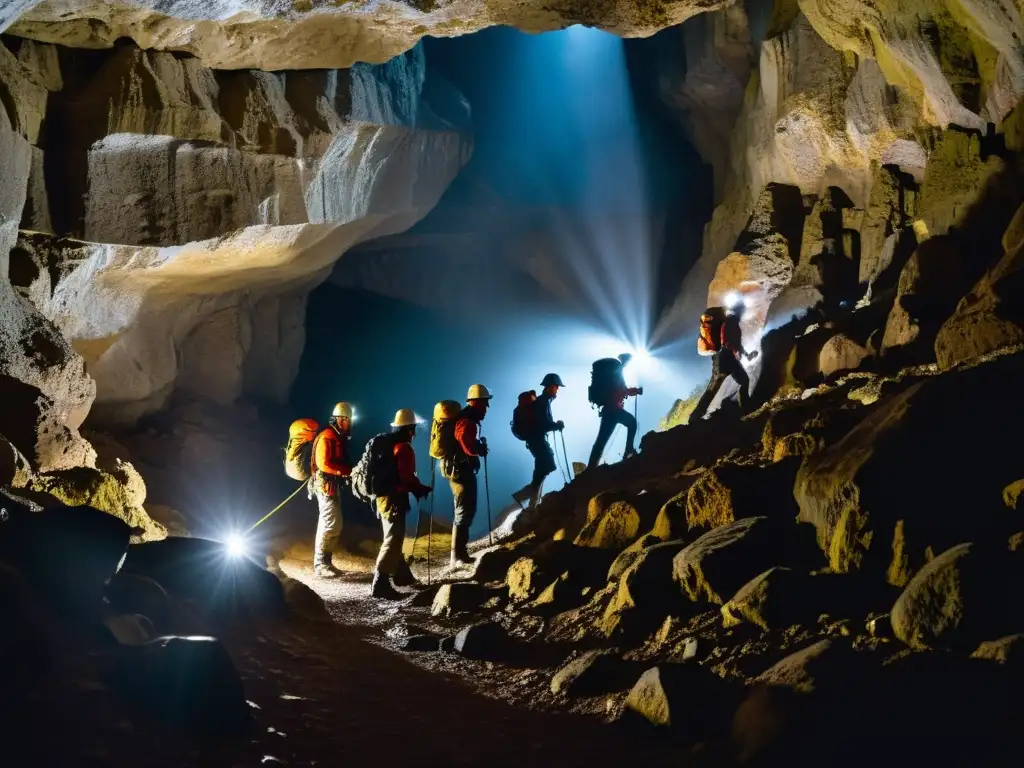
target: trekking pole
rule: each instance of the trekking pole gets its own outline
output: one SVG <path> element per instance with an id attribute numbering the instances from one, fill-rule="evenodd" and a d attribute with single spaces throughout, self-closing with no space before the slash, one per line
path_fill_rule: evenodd
<path id="1" fill-rule="evenodd" d="M 552 450 L 557 466 L 563 477 L 563 482 L 567 484 L 568 482 L 568 476 L 565 469 L 558 458 L 556 438 L 552 434 L 551 436 Z"/>
<path id="2" fill-rule="evenodd" d="M 574 476 L 571 465 L 569 462 L 567 455 L 566 445 L 564 437 L 564 431 L 560 430 L 559 433 L 561 440 L 563 456 L 567 470 L 570 483 Z"/>
<path id="3" fill-rule="evenodd" d="M 410 560 L 416 556 L 416 546 L 418 542 L 418 537 L 422 524 L 422 501 L 417 498 L 417 523 L 416 530 L 414 534 L 414 542 L 410 556 Z"/>
<path id="4" fill-rule="evenodd" d="M 487 508 L 488 517 L 489 541 L 489 545 L 493 544 L 492 530 L 491 511 L 489 492 L 489 481 L 487 456 L 485 455 L 483 459 L 485 478 L 485 488 Z"/>
<path id="5" fill-rule="evenodd" d="M 427 539 L 428 543 L 427 547 L 428 551 L 427 556 L 427 585 L 430 586 L 431 580 L 431 561 L 432 527 L 434 512 L 434 487 L 436 476 L 435 472 L 436 464 L 436 459 L 431 458 L 431 484 L 430 505 L 428 515 L 428 534 Z"/>

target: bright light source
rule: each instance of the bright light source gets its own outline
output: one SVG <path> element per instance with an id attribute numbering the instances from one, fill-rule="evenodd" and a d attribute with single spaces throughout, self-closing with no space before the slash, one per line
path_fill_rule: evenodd
<path id="1" fill-rule="evenodd" d="M 239 558 L 245 556 L 247 552 L 247 546 L 244 538 L 241 534 L 233 533 L 227 536 L 224 542 L 227 554 L 233 558 Z"/>

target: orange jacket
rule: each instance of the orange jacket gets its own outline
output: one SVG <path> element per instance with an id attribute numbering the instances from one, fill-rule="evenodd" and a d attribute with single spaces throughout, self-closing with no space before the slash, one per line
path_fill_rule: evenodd
<path id="1" fill-rule="evenodd" d="M 395 494 L 421 493 L 428 489 L 419 479 L 416 473 L 416 459 L 414 450 L 410 442 L 399 442 L 394 445 L 393 453 L 397 465 L 399 480 L 399 484 Z"/>
<path id="2" fill-rule="evenodd" d="M 472 457 L 477 457 L 481 455 L 482 448 L 479 438 L 479 426 L 480 422 L 472 417 L 463 415 L 457 422 L 455 428 L 455 437 L 461 448 L 466 455 Z"/>
<path id="3" fill-rule="evenodd" d="M 348 435 L 343 436 L 333 427 L 328 427 L 320 432 L 315 441 L 312 459 L 312 468 L 314 473 L 318 470 L 325 474 L 340 477 L 349 477 L 352 470 L 352 463 L 348 454 Z"/>

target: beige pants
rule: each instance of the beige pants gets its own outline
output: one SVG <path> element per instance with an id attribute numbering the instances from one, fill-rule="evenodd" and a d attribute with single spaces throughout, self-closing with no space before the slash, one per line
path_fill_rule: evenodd
<path id="1" fill-rule="evenodd" d="M 394 497 L 379 497 L 376 502 L 383 529 L 383 539 L 375 567 L 378 572 L 390 576 L 395 576 L 404 569 L 403 545 L 406 531 L 406 516 L 410 508 L 408 496 L 398 498 Z"/>
<path id="2" fill-rule="evenodd" d="M 328 496 L 318 489 L 316 493 L 319 515 L 314 548 L 314 559 L 322 555 L 326 560 L 333 552 L 339 539 L 342 527 L 342 520 L 339 494 Z"/>

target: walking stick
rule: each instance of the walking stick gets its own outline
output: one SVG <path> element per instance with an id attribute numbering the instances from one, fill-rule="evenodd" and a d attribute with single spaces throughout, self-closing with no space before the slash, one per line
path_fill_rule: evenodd
<path id="1" fill-rule="evenodd" d="M 487 508 L 488 517 L 489 539 L 489 545 L 493 544 L 492 530 L 491 511 L 489 492 L 489 481 L 487 456 L 484 455 L 483 460 L 485 476 L 485 488 Z"/>
<path id="2" fill-rule="evenodd" d="M 564 431 L 560 430 L 559 433 L 561 440 L 563 456 L 569 477 L 570 482 L 575 477 L 574 473 L 567 457 L 566 443 L 564 437 Z"/>
<path id="3" fill-rule="evenodd" d="M 556 463 L 563 477 L 563 482 L 567 484 L 569 480 L 566 469 L 567 468 L 562 466 L 557 457 L 557 442 L 555 436 L 551 435 L 552 450 Z"/>
<path id="4" fill-rule="evenodd" d="M 427 585 L 430 586 L 431 580 L 431 561 L 432 527 L 434 512 L 434 493 L 433 489 L 436 476 L 435 471 L 436 463 L 436 459 L 431 458 L 431 487 L 429 515 L 428 520 L 428 532 L 427 577 Z"/>

